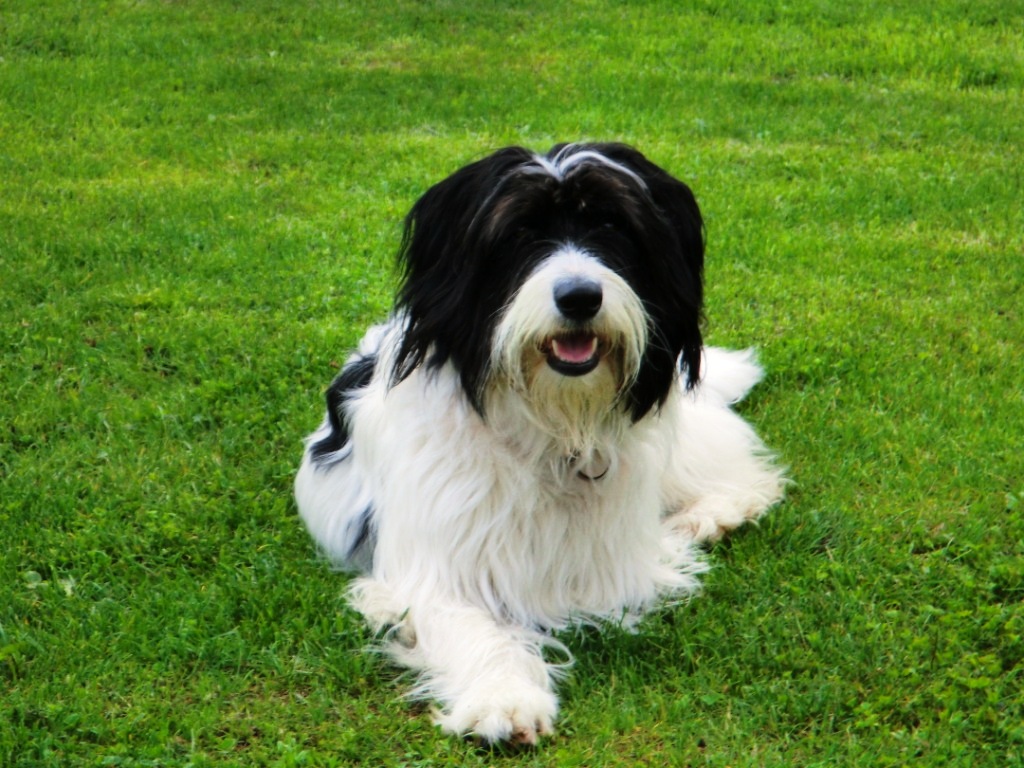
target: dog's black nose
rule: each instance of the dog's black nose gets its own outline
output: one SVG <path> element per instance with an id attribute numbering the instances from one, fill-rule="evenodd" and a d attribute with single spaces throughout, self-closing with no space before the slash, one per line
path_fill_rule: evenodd
<path id="1" fill-rule="evenodd" d="M 572 277 L 558 281 L 554 287 L 554 298 L 556 306 L 563 316 L 573 321 L 585 321 L 594 317 L 601 308 L 603 298 L 601 285 L 597 282 L 588 278 Z"/>

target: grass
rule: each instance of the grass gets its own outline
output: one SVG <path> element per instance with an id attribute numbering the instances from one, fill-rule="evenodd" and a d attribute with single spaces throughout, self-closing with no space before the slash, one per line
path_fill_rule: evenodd
<path id="1" fill-rule="evenodd" d="M 1017 2 L 766 3 L 391 1 L 383 4 L 10 0 L 0 7 L 0 636 L 0 764 L 14 766 L 256 766 L 439 765 L 606 766 L 1012 766 L 1024 763 L 1024 196 L 1024 6 Z M 533 753 L 488 752 L 441 734 L 401 697 L 405 682 L 377 656 L 361 652 L 371 639 L 340 598 L 344 580 L 317 560 L 289 499 L 302 436 L 320 420 L 320 392 L 364 326 L 385 313 L 395 285 L 391 264 L 403 212 L 429 184 L 490 149 L 514 142 L 537 148 L 573 138 L 628 140 L 693 185 L 708 222 L 708 337 L 714 344 L 758 346 L 771 375 L 743 410 L 791 467 L 797 487 L 771 518 L 708 553 L 714 566 L 700 599 L 652 617 L 636 633 L 582 631 L 566 638 L 578 661 L 563 690 L 560 734 Z"/>

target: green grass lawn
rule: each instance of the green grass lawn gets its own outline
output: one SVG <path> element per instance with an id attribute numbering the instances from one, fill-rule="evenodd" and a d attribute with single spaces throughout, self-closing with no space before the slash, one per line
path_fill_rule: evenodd
<path id="1" fill-rule="evenodd" d="M 694 2 L 300 2 L 3 0 L 0 4 L 0 704 L 0 766 L 32 766 L 1021 766 L 1024 749 L 1024 5 L 1017 0 Z M 743 411 L 789 466 L 797 485 L 765 522 L 712 549 L 702 597 L 649 618 L 636 633 L 584 630 L 564 638 L 578 660 L 563 689 L 559 734 L 532 752 L 485 751 L 435 730 L 426 711 L 401 699 L 409 681 L 367 648 L 372 639 L 340 597 L 346 581 L 318 560 L 290 500 L 301 437 L 321 420 L 321 392 L 367 323 L 383 318 L 396 285 L 392 265 L 404 212 L 423 190 L 464 163 L 511 142 L 536 148 L 575 138 L 627 140 L 692 185 L 707 217 L 708 341 L 759 348 L 770 374 Z"/>

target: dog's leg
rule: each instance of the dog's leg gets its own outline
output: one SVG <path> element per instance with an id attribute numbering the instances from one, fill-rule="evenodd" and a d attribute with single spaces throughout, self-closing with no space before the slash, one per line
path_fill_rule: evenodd
<path id="1" fill-rule="evenodd" d="M 551 679 L 552 669 L 540 655 L 544 638 L 532 631 L 499 623 L 486 610 L 438 597 L 423 599 L 399 614 L 393 595 L 381 582 L 366 577 L 357 581 L 352 594 L 355 607 L 363 612 L 372 625 L 381 622 L 395 624 L 391 654 L 403 664 L 421 672 L 421 682 L 413 694 L 439 701 L 441 705 L 435 720 L 444 730 L 461 735 L 471 735 L 490 743 L 503 742 L 535 744 L 541 735 L 551 733 L 558 706 Z"/>
<path id="2" fill-rule="evenodd" d="M 671 401 L 665 415 L 675 421 L 676 434 L 663 484 L 667 525 L 691 536 L 695 542 L 713 541 L 746 522 L 756 520 L 782 498 L 785 481 L 784 473 L 754 431 L 729 405 L 743 396 L 748 388 L 760 379 L 761 372 L 750 352 L 731 352 L 716 349 L 705 352 L 706 378 L 696 393 L 688 394 Z"/>
<path id="3" fill-rule="evenodd" d="M 663 483 L 667 514 L 666 521 L 669 526 L 691 536 L 695 542 L 714 541 L 746 522 L 756 520 L 783 497 L 784 472 L 777 467 L 756 434 L 743 419 L 723 406 L 698 408 L 687 414 Z"/>

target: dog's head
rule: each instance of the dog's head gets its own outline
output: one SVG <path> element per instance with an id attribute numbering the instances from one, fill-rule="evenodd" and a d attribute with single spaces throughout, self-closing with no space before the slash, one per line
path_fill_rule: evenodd
<path id="1" fill-rule="evenodd" d="M 536 386 L 588 389 L 610 394 L 636 421 L 665 399 L 681 369 L 689 386 L 697 381 L 701 346 L 702 273 L 704 245 L 701 215 L 691 190 L 632 148 L 619 144 L 568 144 L 539 155 L 518 147 L 503 149 L 460 170 L 427 191 L 408 215 L 400 257 L 405 277 L 396 302 L 408 321 L 393 377 L 399 382 L 418 366 L 438 367 L 450 361 L 458 372 L 467 397 L 482 414 L 489 384 L 502 381 L 527 392 Z"/>

